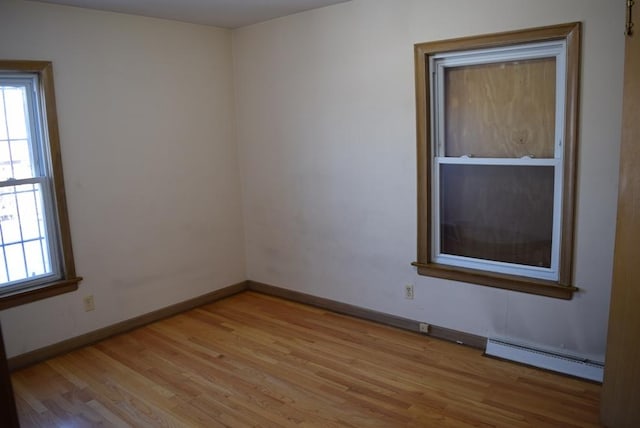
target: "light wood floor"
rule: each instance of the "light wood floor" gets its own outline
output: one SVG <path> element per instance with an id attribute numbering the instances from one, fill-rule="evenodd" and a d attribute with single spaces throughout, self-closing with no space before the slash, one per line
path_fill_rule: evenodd
<path id="1" fill-rule="evenodd" d="M 14 373 L 13 381 L 22 427 L 58 426 L 211 427 L 467 427 L 598 427 L 599 385 L 484 357 L 481 351 L 251 292 L 245 292 Z"/>

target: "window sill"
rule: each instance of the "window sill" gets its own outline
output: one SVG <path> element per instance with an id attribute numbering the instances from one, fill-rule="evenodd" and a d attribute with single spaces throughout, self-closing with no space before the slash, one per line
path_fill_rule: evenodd
<path id="1" fill-rule="evenodd" d="M 555 282 L 517 276 L 492 273 L 470 269 L 456 268 L 449 266 L 431 263 L 425 264 L 413 261 L 412 265 L 416 267 L 419 275 L 428 276 L 470 283 L 538 295 L 568 300 L 572 299 L 573 293 L 579 290 L 576 286 L 564 286 Z"/>
<path id="2" fill-rule="evenodd" d="M 73 277 L 75 278 L 59 280 L 54 282 L 44 284 L 40 286 L 25 290 L 20 290 L 10 294 L 0 296 L 0 310 L 9 308 L 62 294 L 74 291 L 78 289 L 78 284 L 82 279 L 82 277 Z"/>

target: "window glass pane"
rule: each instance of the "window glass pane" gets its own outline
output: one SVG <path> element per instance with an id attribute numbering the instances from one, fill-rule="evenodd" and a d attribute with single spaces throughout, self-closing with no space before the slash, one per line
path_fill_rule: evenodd
<path id="1" fill-rule="evenodd" d="M 445 156 L 456 157 L 466 155 L 475 157 L 518 158 L 525 156 L 540 158 L 554 158 L 555 123 L 556 57 L 445 68 L 444 132 Z"/>
<path id="2" fill-rule="evenodd" d="M 13 177 L 13 170 L 9 148 L 9 143 L 6 139 L 4 141 L 0 139 L 0 181 L 5 181 L 8 179 Z"/>
<path id="3" fill-rule="evenodd" d="M 49 273 L 49 263 L 47 257 L 46 246 L 42 240 L 33 241 L 25 242 L 24 247 L 27 266 L 29 276 L 32 277 Z"/>
<path id="4" fill-rule="evenodd" d="M 17 195 L 16 186 L 0 187 L 0 229 L 2 233 L 2 243 L 5 244 L 13 243 L 21 241 L 20 225 L 17 207 Z"/>
<path id="5" fill-rule="evenodd" d="M 4 97 L 6 113 L 6 117 L 8 130 L 8 135 L 10 139 L 28 139 L 28 120 L 26 114 L 26 91 L 24 87 L 4 87 Z"/>
<path id="6" fill-rule="evenodd" d="M 25 257 L 23 249 L 23 245 L 20 243 L 18 244 L 9 245 L 4 247 L 6 260 L 9 273 L 9 280 L 14 281 L 24 279 L 27 277 L 25 269 Z"/>
<path id="7" fill-rule="evenodd" d="M 0 135 L 0 180 L 30 178 L 35 176 L 34 172 L 32 150 L 28 124 L 30 119 L 28 115 L 26 92 L 24 87 L 4 86 L 0 88 L 3 96 L 0 103 L 2 107 L 0 118 L 0 127 L 3 131 Z"/>
<path id="8" fill-rule="evenodd" d="M 4 87 L 0 85 L 0 143 L 8 138 L 6 121 L 5 110 Z"/>
<path id="9" fill-rule="evenodd" d="M 0 274 L 0 284 L 45 274 L 51 273 L 51 264 L 48 241 L 45 228 L 46 224 L 41 183 L 14 186 L 0 187 L 0 248 L 4 248 L 3 255 L 6 259 L 6 269 L 3 258 L 0 270 L 8 270 L 9 277 L 7 280 L 6 274 Z"/>
<path id="10" fill-rule="evenodd" d="M 19 217 L 22 230 L 22 240 L 39 239 L 44 237 L 44 222 L 42 201 L 42 197 L 39 184 L 35 185 L 28 185 L 16 186 L 17 194 L 17 204 Z"/>
<path id="11" fill-rule="evenodd" d="M 10 144 L 13 173 L 12 178 L 18 179 L 31 178 L 35 176 L 32 165 L 30 145 L 27 140 L 11 140 Z"/>
<path id="12" fill-rule="evenodd" d="M 4 251 L 2 251 L 0 246 L 0 285 L 7 282 L 8 281 L 7 272 L 7 267 L 5 263 Z"/>
<path id="13" fill-rule="evenodd" d="M 440 211 L 441 253 L 481 259 L 549 268 L 551 264 L 552 243 L 554 179 L 554 167 L 548 166 L 459 165 L 442 164 L 440 169 L 441 203 Z"/>

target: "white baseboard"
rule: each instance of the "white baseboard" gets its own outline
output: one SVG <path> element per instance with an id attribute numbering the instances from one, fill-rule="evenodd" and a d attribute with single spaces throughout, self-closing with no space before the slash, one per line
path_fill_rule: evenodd
<path id="1" fill-rule="evenodd" d="M 599 382 L 603 382 L 604 365 L 601 363 L 582 359 L 571 356 L 532 348 L 527 346 L 511 343 L 501 339 L 494 339 L 490 338 L 487 342 L 485 354 L 553 371 Z"/>

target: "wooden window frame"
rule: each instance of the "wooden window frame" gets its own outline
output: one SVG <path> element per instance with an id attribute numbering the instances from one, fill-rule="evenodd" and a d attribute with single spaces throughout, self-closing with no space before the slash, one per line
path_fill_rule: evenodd
<path id="1" fill-rule="evenodd" d="M 44 121 L 42 126 L 45 137 L 43 144 L 48 145 L 50 160 L 50 168 L 53 191 L 54 206 L 53 213 L 58 228 L 57 232 L 59 244 L 58 255 L 60 276 L 55 280 L 34 286 L 0 294 L 0 310 L 24 304 L 76 290 L 82 278 L 76 275 L 70 231 L 63 174 L 53 78 L 53 67 L 51 61 L 7 60 L 0 60 L 0 71 L 8 72 L 37 74 L 39 82 L 40 104 Z"/>
<path id="2" fill-rule="evenodd" d="M 417 267 L 418 274 L 569 300 L 578 289 L 572 283 L 575 203 L 576 187 L 576 159 L 578 135 L 578 118 L 581 23 L 575 22 L 565 24 L 508 32 L 416 44 L 414 48 L 415 64 L 417 131 L 418 203 L 418 238 L 417 261 L 412 264 Z M 431 187 L 433 148 L 430 72 L 430 58 L 437 54 L 477 49 L 497 48 L 529 43 L 553 41 L 563 39 L 566 43 L 566 75 L 563 183 L 560 252 L 557 281 L 553 281 L 434 263 L 433 259 L 432 192 Z"/>

